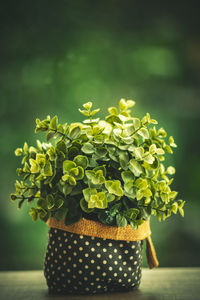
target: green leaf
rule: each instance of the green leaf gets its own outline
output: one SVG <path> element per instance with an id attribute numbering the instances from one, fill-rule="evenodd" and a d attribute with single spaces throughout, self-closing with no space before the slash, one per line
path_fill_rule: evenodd
<path id="1" fill-rule="evenodd" d="M 92 170 L 94 171 L 97 172 L 95 171 L 102 170 L 104 178 L 106 175 L 106 169 L 105 165 L 101 165 L 101 166 L 96 167 Z"/>
<path id="2" fill-rule="evenodd" d="M 75 215 L 74 213 L 73 215 L 69 212 L 71 211 L 69 211 L 66 216 L 65 219 L 65 225 L 67 225 L 67 226 L 75 223 L 79 221 L 80 221 L 81 217 L 82 219 L 82 215 L 81 211 L 77 211 Z"/>
<path id="3" fill-rule="evenodd" d="M 175 174 L 175 168 L 171 166 L 167 168 L 167 172 L 170 176 L 171 175 Z"/>
<path id="4" fill-rule="evenodd" d="M 32 218 L 33 221 L 36 221 L 38 218 L 38 214 L 36 209 L 32 207 L 30 210 L 29 214 Z"/>
<path id="5" fill-rule="evenodd" d="M 94 153 L 95 149 L 93 145 L 91 143 L 87 142 L 88 143 L 85 143 L 81 149 L 82 151 L 83 152 L 87 154 L 91 154 Z"/>
<path id="6" fill-rule="evenodd" d="M 80 166 L 77 167 L 78 171 L 78 175 L 75 176 L 76 180 L 80 180 L 83 179 L 84 175 L 84 169 Z"/>
<path id="7" fill-rule="evenodd" d="M 141 136 L 141 137 L 145 139 L 149 139 L 149 133 L 147 129 L 145 128 L 141 128 L 141 129 L 136 132 Z"/>
<path id="8" fill-rule="evenodd" d="M 62 180 L 65 181 L 67 181 L 68 180 L 70 175 L 68 174 L 66 174 L 62 176 Z"/>
<path id="9" fill-rule="evenodd" d="M 107 193 L 106 196 L 108 202 L 111 202 L 115 200 L 115 196 L 112 194 Z"/>
<path id="10" fill-rule="evenodd" d="M 134 127 L 135 131 L 139 129 L 141 125 L 141 123 L 139 119 L 137 118 L 133 118 L 132 122 L 133 122 Z"/>
<path id="11" fill-rule="evenodd" d="M 109 106 L 108 111 L 111 115 L 118 115 L 118 111 L 116 107 L 110 107 Z"/>
<path id="12" fill-rule="evenodd" d="M 136 159 L 138 160 L 142 160 L 144 155 L 144 148 L 142 147 L 135 147 L 133 151 L 133 153 Z"/>
<path id="13" fill-rule="evenodd" d="M 123 196 L 123 191 L 121 187 L 121 184 L 119 180 L 109 180 L 105 182 L 105 185 L 107 189 L 110 194 L 113 194 L 117 196 Z"/>
<path id="14" fill-rule="evenodd" d="M 70 185 L 75 186 L 76 184 L 76 180 L 73 176 L 69 176 L 68 181 Z"/>
<path id="15" fill-rule="evenodd" d="M 174 141 L 174 139 L 171 135 L 169 138 L 169 142 L 170 146 L 176 148 L 177 146 Z"/>
<path id="16" fill-rule="evenodd" d="M 149 148 L 149 153 L 151 154 L 155 154 L 157 150 L 157 148 L 155 144 L 151 144 Z"/>
<path id="17" fill-rule="evenodd" d="M 100 192 L 94 195 L 91 195 L 90 199 L 88 203 L 88 208 L 96 208 L 94 207 L 101 209 L 105 209 L 107 206 L 107 200 L 104 192 Z"/>
<path id="18" fill-rule="evenodd" d="M 158 136 L 163 137 L 165 138 L 167 135 L 166 131 L 162 128 L 160 128 L 157 133 Z"/>
<path id="19" fill-rule="evenodd" d="M 69 195 L 72 191 L 73 190 L 73 186 L 72 186 L 67 183 L 64 183 L 66 184 L 62 187 L 62 191 L 65 196 Z M 68 176 L 69 178 L 69 175 Z M 63 177 L 62 178 L 63 180 Z"/>
<path id="20" fill-rule="evenodd" d="M 21 156 L 23 152 L 23 149 L 21 148 L 17 148 L 15 151 L 15 155 L 17 156 Z"/>
<path id="21" fill-rule="evenodd" d="M 80 206 L 83 211 L 87 213 L 90 213 L 94 211 L 94 209 L 92 208 L 88 208 L 88 202 L 86 202 L 84 198 L 81 198 L 80 202 Z"/>
<path id="22" fill-rule="evenodd" d="M 46 209 L 47 207 L 47 203 L 46 199 L 40 198 L 37 200 L 37 208 L 42 209 Z"/>
<path id="23" fill-rule="evenodd" d="M 68 212 L 68 208 L 64 208 L 57 210 L 54 215 L 55 218 L 59 221 L 63 220 L 66 216 L 66 215 Z"/>
<path id="24" fill-rule="evenodd" d="M 122 227 L 126 227 L 127 225 L 127 221 L 125 217 L 120 214 L 117 214 L 116 216 L 116 220 L 117 226 Z"/>
<path id="25" fill-rule="evenodd" d="M 10 195 L 10 199 L 13 201 L 15 201 L 17 198 L 16 193 L 15 195 L 14 193 Z"/>
<path id="26" fill-rule="evenodd" d="M 96 109 L 94 110 L 90 113 L 91 118 L 93 116 L 100 111 L 100 109 Z"/>
<path id="27" fill-rule="evenodd" d="M 58 199 L 55 199 L 55 207 L 59 209 L 60 208 L 63 206 L 64 202 L 64 200 L 60 198 L 56 198 Z"/>
<path id="28" fill-rule="evenodd" d="M 40 167 L 39 166 L 35 160 L 31 158 L 30 160 L 29 158 L 29 162 L 31 166 L 31 167 L 30 169 L 31 173 L 35 174 L 39 172 L 40 171 Z"/>
<path id="29" fill-rule="evenodd" d="M 48 195 L 47 195 L 46 199 L 47 203 L 47 207 L 48 209 L 52 209 L 54 206 L 55 202 L 54 197 L 50 194 Z"/>
<path id="30" fill-rule="evenodd" d="M 134 208 L 131 208 L 127 210 L 125 214 L 127 220 L 128 218 L 129 222 L 133 221 L 131 222 L 135 221 L 140 211 L 138 209 Z"/>
<path id="31" fill-rule="evenodd" d="M 56 145 L 56 151 L 59 150 L 57 151 L 61 151 L 65 154 L 67 151 L 66 143 L 65 142 L 61 140 L 62 141 L 57 142 Z"/>
<path id="32" fill-rule="evenodd" d="M 57 116 L 54 116 L 51 120 L 49 125 L 50 129 L 52 129 L 56 130 L 57 128 L 57 124 L 58 120 Z"/>
<path id="33" fill-rule="evenodd" d="M 142 174 L 142 170 L 143 171 L 141 166 L 135 159 L 131 159 L 129 162 L 129 165 L 128 166 L 131 172 L 137 177 L 138 177 Z"/>
<path id="34" fill-rule="evenodd" d="M 71 169 L 76 167 L 76 166 L 75 162 L 69 160 L 65 160 L 63 163 L 63 172 L 66 173 L 70 172 Z"/>
<path id="35" fill-rule="evenodd" d="M 96 149 L 96 154 L 99 158 L 104 157 L 107 153 L 107 149 L 104 147 L 100 147 Z"/>
<path id="36" fill-rule="evenodd" d="M 89 202 L 90 200 L 91 195 L 95 195 L 97 192 L 98 191 L 94 188 L 87 188 L 83 190 L 83 194 L 86 201 Z"/>
<path id="37" fill-rule="evenodd" d="M 83 103 L 83 107 L 87 110 L 90 110 L 92 107 L 93 103 L 92 102 L 88 102 L 84 104 Z"/>
<path id="38" fill-rule="evenodd" d="M 70 170 L 70 174 L 75 177 L 79 174 L 79 170 L 76 166 L 75 168 L 73 168 Z"/>
<path id="39" fill-rule="evenodd" d="M 50 161 L 47 161 L 45 167 L 43 169 L 42 174 L 45 176 L 52 176 L 53 174 L 52 167 Z"/>
<path id="40" fill-rule="evenodd" d="M 143 158 L 143 160 L 149 164 L 153 164 L 154 160 L 155 160 L 154 156 L 149 153 L 150 154 L 146 154 Z"/>
<path id="41" fill-rule="evenodd" d="M 82 155 L 79 155 L 75 157 L 73 161 L 74 161 L 77 166 L 80 166 L 84 169 L 86 169 L 88 165 L 89 161 L 88 163 L 88 159 L 87 157 Z"/>
<path id="42" fill-rule="evenodd" d="M 178 210 L 178 203 L 176 202 L 175 201 L 172 205 L 171 209 L 174 214 L 176 214 Z"/>
<path id="43" fill-rule="evenodd" d="M 120 210 L 122 206 L 122 203 L 117 203 L 111 207 L 109 211 L 109 213 L 112 217 L 116 216 L 116 215 Z"/>
<path id="44" fill-rule="evenodd" d="M 81 132 L 81 128 L 78 126 L 75 127 L 71 130 L 69 135 L 70 139 L 73 139 L 71 140 L 78 138 L 80 136 Z"/>
<path id="45" fill-rule="evenodd" d="M 120 151 L 118 152 L 119 156 L 120 165 L 122 169 L 127 170 L 128 168 L 129 156 L 127 152 L 123 151 Z"/>
<path id="46" fill-rule="evenodd" d="M 178 208 L 180 213 L 183 218 L 184 216 L 184 211 L 182 207 L 180 207 Z"/>
<path id="47" fill-rule="evenodd" d="M 88 117 L 90 116 L 90 114 L 87 110 L 83 110 L 79 109 L 79 112 L 85 116 Z"/>
<path id="48" fill-rule="evenodd" d="M 172 148 L 168 145 L 167 144 L 164 148 L 168 153 L 173 154 Z"/>
<path id="49" fill-rule="evenodd" d="M 121 176 L 123 180 L 125 183 L 130 181 L 134 181 L 135 177 L 132 173 L 133 172 L 127 171 L 123 171 L 121 174 Z"/>
<path id="50" fill-rule="evenodd" d="M 48 140 L 49 142 L 51 138 L 52 139 L 54 137 L 55 133 L 54 131 L 50 131 L 48 132 L 47 133 L 46 138 L 48 143 Z"/>
<path id="51" fill-rule="evenodd" d="M 127 193 L 132 195 L 132 198 L 135 198 L 136 194 L 135 189 L 133 185 L 133 181 L 128 181 L 130 182 L 126 182 L 124 185 L 124 189 Z"/>
<path id="52" fill-rule="evenodd" d="M 162 148 L 158 148 L 157 147 L 156 152 L 158 155 L 162 155 L 166 153 L 165 152 Z"/>

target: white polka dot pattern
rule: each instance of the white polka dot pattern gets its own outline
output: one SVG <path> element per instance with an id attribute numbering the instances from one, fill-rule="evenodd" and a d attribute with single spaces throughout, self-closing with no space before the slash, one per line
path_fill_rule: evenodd
<path id="1" fill-rule="evenodd" d="M 125 291 L 130 290 L 139 286 L 141 277 L 142 249 L 143 241 L 132 242 L 120 241 L 80 235 L 69 233 L 61 230 L 50 228 L 49 235 L 49 240 L 45 260 L 44 272 L 49 290 L 49 292 L 67 294 L 93 294 L 105 292 L 120 291 Z"/>

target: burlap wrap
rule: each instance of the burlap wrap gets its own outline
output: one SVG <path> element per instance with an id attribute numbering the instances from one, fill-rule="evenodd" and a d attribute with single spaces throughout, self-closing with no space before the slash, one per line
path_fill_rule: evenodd
<path id="1" fill-rule="evenodd" d="M 151 269 L 158 266 L 158 262 L 152 240 L 151 239 L 151 232 L 150 227 L 149 220 L 145 221 L 142 225 L 139 226 L 137 230 L 133 230 L 131 226 L 129 225 L 125 227 L 120 227 L 108 226 L 99 222 L 83 218 L 78 222 L 71 225 L 65 225 L 64 221 L 59 221 L 54 218 L 50 218 L 47 222 L 48 226 L 66 231 L 77 234 L 82 235 L 94 236 L 96 237 L 116 240 L 137 241 L 146 239 L 146 252 L 149 268 Z"/>

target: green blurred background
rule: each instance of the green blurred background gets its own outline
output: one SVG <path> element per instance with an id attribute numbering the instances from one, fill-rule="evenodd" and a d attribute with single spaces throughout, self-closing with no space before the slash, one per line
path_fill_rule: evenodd
<path id="1" fill-rule="evenodd" d="M 167 267 L 178 266 L 200 266 L 200 246 L 199 231 L 200 225 L 199 208 L 200 158 L 199 153 L 200 141 L 198 132 L 200 105 L 199 99 L 200 91 L 199 85 L 200 71 L 200 24 L 197 6 L 198 1 L 152 1 L 103 0 L 99 1 L 63 0 L 53 1 L 8 0 L 1 1 L 0 18 L 0 108 L 1 143 L 0 152 L 1 165 L 0 180 L 1 184 L 0 193 L 1 206 L 0 211 L 0 270 L 19 269 L 42 269 L 48 234 L 48 227 L 39 221 L 34 224 L 28 214 L 29 208 L 25 205 L 23 210 L 17 212 L 17 205 L 10 202 L 9 194 L 14 191 L 14 182 L 16 178 L 16 169 L 20 164 L 20 160 L 14 156 L 14 149 L 23 145 L 25 139 L 29 145 L 35 145 L 35 139 L 43 137 L 34 135 L 35 117 L 45 118 L 47 114 L 57 114 L 61 122 L 78 121 L 82 119 L 78 109 L 84 102 L 93 101 L 96 108 L 101 107 L 100 117 L 105 114 L 107 106 L 115 106 L 121 97 L 135 99 L 137 104 L 135 110 L 140 117 L 148 111 L 159 123 L 160 127 L 164 127 L 169 135 L 173 135 L 179 146 L 169 161 L 177 170 L 173 188 L 179 191 L 179 197 L 187 201 L 184 219 L 179 216 L 172 217 L 161 224 L 156 219 L 152 221 L 153 238 L 161 266 Z"/>

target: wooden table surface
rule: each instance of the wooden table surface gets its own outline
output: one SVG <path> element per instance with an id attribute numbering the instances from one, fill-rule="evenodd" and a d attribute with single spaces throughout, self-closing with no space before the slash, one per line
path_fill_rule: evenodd
<path id="1" fill-rule="evenodd" d="M 143 269 L 141 285 L 139 289 L 134 291 L 123 293 L 115 293 L 87 296 L 65 295 L 67 296 L 49 295 L 46 284 L 45 279 L 43 275 L 43 271 L 8 271 L 0 272 L 0 300 L 56 300 L 72 299 L 73 300 L 115 300 L 113 299 L 122 300 L 155 300 L 159 299 L 164 300 L 196 300 L 200 299 L 200 268 L 158 268 L 153 270 Z"/>

